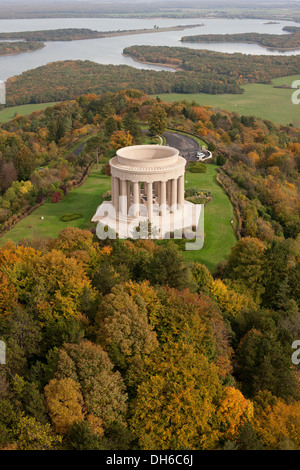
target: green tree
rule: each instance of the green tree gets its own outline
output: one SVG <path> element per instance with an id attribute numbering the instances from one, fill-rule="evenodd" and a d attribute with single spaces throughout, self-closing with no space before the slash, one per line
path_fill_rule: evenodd
<path id="1" fill-rule="evenodd" d="M 245 237 L 238 241 L 231 250 L 225 269 L 225 277 L 234 280 L 238 280 L 252 291 L 256 300 L 259 301 L 264 291 L 265 259 L 265 246 L 261 241 L 255 238 Z"/>
<path id="2" fill-rule="evenodd" d="M 23 180 L 25 181 L 29 179 L 32 172 L 33 172 L 35 165 L 35 159 L 34 155 L 29 148 L 23 146 L 19 151 L 16 157 L 16 166 L 18 173 L 18 177 L 20 181 Z"/>
<path id="3" fill-rule="evenodd" d="M 97 135 L 90 137 L 85 146 L 85 150 L 87 153 L 94 152 L 95 152 L 96 156 L 96 167 L 98 170 L 99 162 L 99 155 L 107 150 L 108 146 L 108 145 L 103 132 L 99 131 Z"/>
<path id="4" fill-rule="evenodd" d="M 167 125 L 167 116 L 166 112 L 162 106 L 160 105 L 156 105 L 154 106 L 153 106 L 149 114 L 148 120 L 150 132 L 154 135 L 158 135 L 157 134 L 161 135 L 165 132 Z"/>
<path id="5" fill-rule="evenodd" d="M 94 433 L 88 421 L 81 420 L 73 423 L 69 430 L 65 440 L 64 439 L 64 444 L 68 450 L 101 450 L 101 445 L 98 434 Z"/>
<path id="6" fill-rule="evenodd" d="M 135 116 L 135 114 L 131 111 L 130 111 L 124 116 L 123 121 L 123 126 L 125 130 L 129 131 L 132 136 L 134 140 L 135 145 L 136 144 L 138 143 L 141 136 L 141 128 L 138 120 Z"/>

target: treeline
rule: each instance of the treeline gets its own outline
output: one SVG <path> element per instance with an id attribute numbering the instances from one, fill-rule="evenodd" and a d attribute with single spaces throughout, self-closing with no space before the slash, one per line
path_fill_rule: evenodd
<path id="1" fill-rule="evenodd" d="M 281 35 L 275 34 L 246 33 L 232 34 L 213 34 L 189 36 L 185 36 L 181 38 L 181 42 L 186 42 L 191 43 L 195 42 L 200 43 L 214 42 L 237 43 L 254 43 L 272 50 L 273 49 L 285 51 L 300 48 L 300 29 L 295 27 L 288 27 L 282 29 L 291 32 L 291 34 L 285 34 Z"/>
<path id="2" fill-rule="evenodd" d="M 184 48 L 140 46 L 134 46 L 124 49 L 123 53 L 129 55 L 137 60 L 157 64 L 163 64 L 180 70 L 176 72 L 145 70 L 122 65 L 115 66 L 98 64 L 90 61 L 59 61 L 24 72 L 20 75 L 12 77 L 7 80 L 7 105 L 11 106 L 29 103 L 38 103 L 74 99 L 82 93 L 91 93 L 100 94 L 108 91 L 112 92 L 130 87 L 134 87 L 148 94 L 169 93 L 196 93 L 200 92 L 212 94 L 229 93 L 235 94 L 244 92 L 240 86 L 249 83 L 270 83 L 273 78 L 295 74 L 299 72 L 298 57 L 270 56 L 249 56 L 241 54 L 226 54 L 210 51 L 201 51 Z"/>
<path id="3" fill-rule="evenodd" d="M 83 28 L 67 28 L 65 29 L 48 30 L 34 31 L 10 32 L 0 33 L 0 40 L 11 39 L 13 40 L 18 39 L 22 39 L 28 41 L 67 41 L 83 39 L 91 39 L 99 37 L 103 37 L 103 33 L 89 29 Z"/>
<path id="4" fill-rule="evenodd" d="M 0 42 L 0 56 L 17 54 L 20 53 L 28 52 L 40 49 L 44 47 L 44 44 L 30 41 L 23 42 L 21 41 L 19 42 Z"/>
<path id="5" fill-rule="evenodd" d="M 272 56 L 248 55 L 237 53 L 231 54 L 202 50 L 197 50 L 180 47 L 154 46 L 131 46 L 123 50 L 123 53 L 129 55 L 138 61 L 149 62 L 155 64 L 165 64 L 181 70 L 197 72 L 198 76 L 212 81 L 219 80 L 223 83 L 239 86 L 240 84 L 255 83 L 270 83 L 273 78 L 299 73 L 299 58 L 295 56 L 283 57 L 285 56 Z"/>
<path id="6" fill-rule="evenodd" d="M 141 29 L 127 30 L 100 31 L 83 28 L 70 28 L 50 30 L 15 32 L 10 32 L 0 33 L 0 40 L 12 39 L 10 40 L 22 39 L 26 41 L 42 41 L 46 42 L 53 41 L 67 41 L 102 38 L 123 35 L 129 35 L 143 33 L 181 30 L 202 25 L 177 25 L 179 26 L 161 27 L 157 27 Z"/>
<path id="7" fill-rule="evenodd" d="M 213 73 L 192 73 L 180 72 L 176 73 L 165 71 L 157 71 L 139 69 L 124 65 L 103 65 L 88 61 L 59 61 L 24 72 L 20 75 L 12 77 L 7 80 L 7 106 L 13 106 L 19 104 L 61 101 L 75 98 L 83 93 L 90 93 L 99 94 L 107 92 L 115 92 L 120 89 L 126 89 L 132 86 L 148 94 L 165 93 L 195 93 L 199 92 L 210 93 L 242 93 L 242 91 L 234 80 L 218 76 Z"/>

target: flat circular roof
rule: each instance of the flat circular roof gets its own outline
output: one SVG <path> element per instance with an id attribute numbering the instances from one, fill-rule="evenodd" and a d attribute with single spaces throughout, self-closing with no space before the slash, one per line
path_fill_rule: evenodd
<path id="1" fill-rule="evenodd" d="M 119 149 L 116 153 L 117 157 L 117 161 L 122 165 L 145 168 L 156 166 L 157 167 L 166 167 L 176 163 L 178 160 L 179 152 L 176 148 L 159 145 L 137 145 L 135 146 L 130 146 Z"/>

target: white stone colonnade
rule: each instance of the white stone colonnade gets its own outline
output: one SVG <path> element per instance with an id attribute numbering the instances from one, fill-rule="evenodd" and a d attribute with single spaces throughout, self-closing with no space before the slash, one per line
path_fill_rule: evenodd
<path id="1" fill-rule="evenodd" d="M 134 216 L 138 217 L 140 214 L 140 205 L 145 205 L 147 209 L 149 220 L 151 220 L 153 213 L 153 205 L 158 204 L 162 210 L 161 216 L 168 210 L 173 213 L 180 207 L 184 206 L 184 174 L 186 162 L 179 154 L 179 150 L 169 147 L 154 145 L 141 145 L 122 148 L 116 152 L 116 156 L 110 160 L 112 181 L 111 185 L 112 197 L 112 203 L 120 217 L 128 215 L 128 208 L 134 204 L 135 212 Z"/>
<path id="2" fill-rule="evenodd" d="M 141 220 L 149 220 L 155 227 L 159 227 L 161 238 L 166 233 L 170 232 L 170 223 L 172 227 L 171 231 L 184 226 L 188 222 L 184 221 L 185 214 L 194 204 L 184 200 L 184 179 L 186 160 L 180 156 L 178 150 L 171 147 L 159 145 L 139 145 L 120 148 L 115 155 L 110 161 L 111 175 L 111 186 L 112 198 L 111 202 L 105 201 L 98 208 L 92 220 L 112 228 L 119 234 L 120 238 L 126 238 L 125 234 L 135 222 L 137 227 Z M 189 225 L 197 225 L 198 218 L 193 216 L 193 222 L 189 216 Z"/>

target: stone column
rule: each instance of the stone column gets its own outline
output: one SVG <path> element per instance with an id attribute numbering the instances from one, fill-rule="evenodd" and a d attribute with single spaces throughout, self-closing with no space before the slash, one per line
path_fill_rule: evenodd
<path id="1" fill-rule="evenodd" d="M 114 190 L 115 184 L 115 177 L 113 176 L 111 176 L 111 200 L 113 205 L 115 205 L 115 188 Z"/>
<path id="2" fill-rule="evenodd" d="M 177 200 L 179 207 L 180 205 L 182 209 L 184 205 L 184 175 L 181 175 L 178 179 L 178 189 Z"/>
<path id="3" fill-rule="evenodd" d="M 161 207 L 161 214 L 163 217 L 166 213 L 167 196 L 166 185 L 167 187 L 167 182 L 165 181 L 161 181 L 160 186 L 160 199 L 159 203 Z"/>
<path id="4" fill-rule="evenodd" d="M 115 209 L 117 213 L 119 209 L 119 178 L 117 177 L 112 177 L 112 202 Z"/>
<path id="5" fill-rule="evenodd" d="M 160 200 L 161 202 L 161 182 L 157 182 L 156 185 L 157 183 L 157 202 L 160 206 L 161 203 Z"/>
<path id="6" fill-rule="evenodd" d="M 134 182 L 132 183 L 133 189 L 133 204 L 136 206 L 134 212 L 134 214 L 137 218 L 139 215 L 139 207 L 138 207 L 140 203 L 140 193 L 139 182 Z"/>
<path id="7" fill-rule="evenodd" d="M 147 208 L 149 221 L 150 220 L 152 219 L 153 208 L 152 205 L 153 193 L 152 182 L 150 183 L 146 183 L 147 202 Z"/>
<path id="8" fill-rule="evenodd" d="M 167 203 L 169 206 L 170 208 L 171 204 L 171 180 L 168 180 L 167 183 Z"/>
<path id="9" fill-rule="evenodd" d="M 177 208 L 177 179 L 173 178 L 175 179 L 172 179 L 171 199 L 171 208 L 172 208 L 171 212 L 175 212 Z"/>
<path id="10" fill-rule="evenodd" d="M 121 180 L 121 185 L 120 204 L 120 211 L 121 215 L 126 216 L 127 212 L 127 184 L 126 180 Z"/>
<path id="11" fill-rule="evenodd" d="M 127 180 L 127 214 L 129 209 L 131 202 L 131 181 L 129 180 Z"/>

